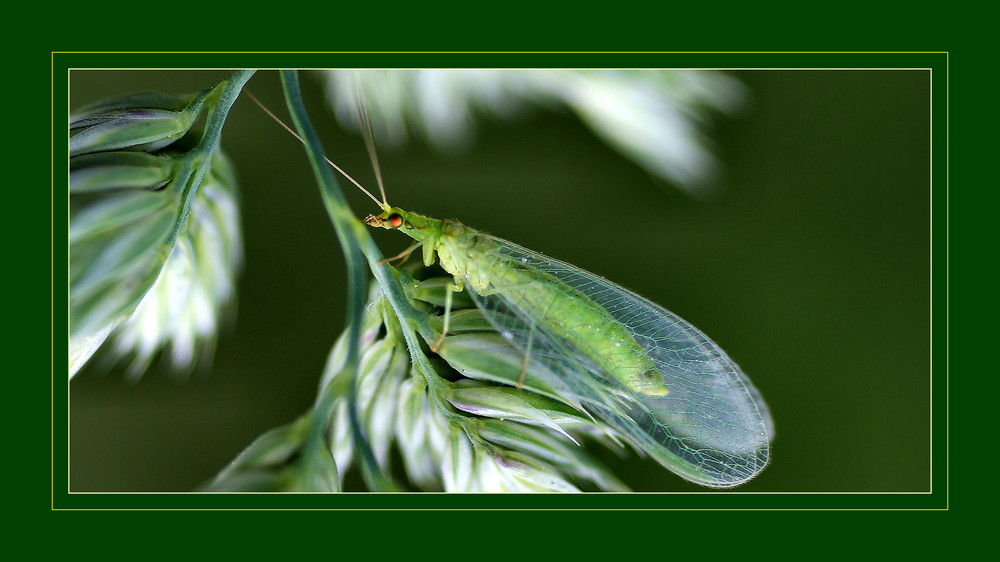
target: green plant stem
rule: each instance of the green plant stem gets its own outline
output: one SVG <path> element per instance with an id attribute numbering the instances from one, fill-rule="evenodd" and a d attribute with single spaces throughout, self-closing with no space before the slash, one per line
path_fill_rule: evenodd
<path id="1" fill-rule="evenodd" d="M 255 70 L 242 70 L 234 72 L 233 76 L 214 87 L 204 97 L 208 99 L 216 98 L 206 122 L 205 131 L 197 146 L 183 156 L 184 162 L 178 177 L 184 185 L 181 208 L 176 222 L 167 242 L 168 248 L 172 248 L 189 214 L 199 187 L 206 172 L 210 166 L 213 155 L 218 146 L 225 121 L 232 106 L 246 82 L 253 76 Z M 203 103 L 204 100 L 196 99 L 191 103 Z"/>
<path id="2" fill-rule="evenodd" d="M 339 239 L 346 262 L 348 274 L 347 322 L 348 330 L 348 353 L 345 369 L 352 375 L 347 404 L 353 439 L 360 458 L 363 475 L 369 488 L 375 491 L 393 490 L 398 488 L 386 475 L 382 474 L 362 430 L 357 409 L 357 383 L 361 321 L 365 296 L 365 277 L 359 235 L 366 237 L 367 233 L 357 228 L 360 224 L 351 212 L 331 170 L 325 163 L 321 145 L 309 119 L 302 100 L 296 71 L 288 70 L 280 72 L 289 111 L 296 129 L 303 140 L 327 210 Z M 333 393 L 324 388 L 324 393 L 316 410 L 321 414 L 312 426 L 306 446 L 307 454 L 318 454 L 332 414 Z"/>
<path id="3" fill-rule="evenodd" d="M 424 379 L 434 404 L 450 422 L 461 426 L 474 442 L 479 441 L 470 433 L 475 433 L 467 417 L 455 412 L 445 397 L 446 392 L 453 385 L 438 374 L 421 348 L 420 338 L 430 342 L 434 337 L 426 314 L 413 308 L 400 282 L 398 271 L 383 262 L 381 251 L 371 237 L 367 228 L 350 209 L 330 168 L 326 163 L 321 146 L 304 108 L 295 71 L 282 71 L 281 76 L 290 113 L 297 130 L 304 143 L 320 187 L 325 206 L 337 233 L 347 262 L 349 287 L 348 304 L 348 356 L 345 368 L 352 374 L 348 404 L 348 411 L 354 439 L 361 458 L 362 471 L 370 490 L 391 490 L 397 487 L 381 473 L 361 429 L 356 400 L 361 318 L 365 297 L 364 273 L 360 264 L 365 259 L 397 318 L 415 371 Z M 334 395 L 328 387 L 316 408 L 325 413 L 326 419 L 316 425 L 316 431 L 323 430 L 329 425 L 330 408 Z"/>

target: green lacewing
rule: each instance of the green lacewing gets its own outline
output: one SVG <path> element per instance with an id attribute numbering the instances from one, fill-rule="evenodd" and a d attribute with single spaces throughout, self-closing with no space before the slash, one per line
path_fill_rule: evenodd
<path id="1" fill-rule="evenodd" d="M 437 263 L 455 280 L 446 295 L 444 327 L 432 350 L 441 344 L 447 332 L 452 291 L 465 291 L 499 334 L 524 355 L 525 363 L 539 361 L 568 402 L 579 405 L 674 473 L 697 484 L 723 489 L 747 482 L 768 465 L 773 422 L 759 391 L 722 349 L 698 329 L 666 309 L 606 279 L 451 220 L 439 220 L 387 204 L 366 112 L 359 111 L 366 144 L 383 197 L 381 201 L 332 162 L 326 161 L 379 205 L 383 211 L 364 220 L 369 226 L 401 231 L 415 241 L 398 259 L 421 247 L 425 266 Z M 296 137 L 293 132 L 261 104 L 262 108 Z"/>
<path id="2" fill-rule="evenodd" d="M 416 241 L 401 257 L 421 246 L 425 266 L 436 262 L 455 279 L 452 291 L 466 291 L 500 335 L 525 354 L 525 361 L 541 361 L 570 395 L 565 397 L 604 421 L 671 471 L 700 485 L 722 488 L 738 485 L 756 476 L 768 464 L 771 421 L 766 405 L 752 383 L 718 345 L 689 323 L 656 304 L 601 277 L 450 220 L 439 220 L 384 204 L 382 213 L 364 219 L 369 226 L 401 231 Z M 449 307 L 445 306 L 444 330 L 434 347 L 440 344 L 447 330 Z"/>

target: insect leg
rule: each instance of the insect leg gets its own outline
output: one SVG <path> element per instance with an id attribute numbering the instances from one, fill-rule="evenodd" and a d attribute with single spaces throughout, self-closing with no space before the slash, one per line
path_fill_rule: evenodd
<path id="1" fill-rule="evenodd" d="M 450 283 L 445 286 L 445 306 L 442 331 L 439 337 L 431 348 L 432 352 L 436 353 L 439 347 L 442 343 L 449 328 L 450 316 L 455 285 Z"/>
<path id="2" fill-rule="evenodd" d="M 531 349 L 534 337 L 534 324 L 531 324 L 529 328 L 529 333 L 523 361 L 519 378 L 516 387 L 519 391 L 522 387 L 530 357 L 530 349 Z"/>
<path id="3" fill-rule="evenodd" d="M 396 267 L 400 266 L 408 260 L 413 251 L 422 245 L 422 242 L 416 242 L 402 252 L 392 257 L 382 259 L 377 263 L 382 264 L 398 260 L 402 260 L 395 264 Z"/>

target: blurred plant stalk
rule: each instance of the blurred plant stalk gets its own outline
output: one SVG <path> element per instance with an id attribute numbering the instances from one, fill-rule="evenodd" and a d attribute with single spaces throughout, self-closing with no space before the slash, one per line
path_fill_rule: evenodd
<path id="1" fill-rule="evenodd" d="M 130 361 L 129 375 L 139 377 L 159 351 L 169 345 L 174 368 L 186 369 L 213 347 L 221 312 L 234 296 L 236 279 L 242 263 L 242 239 L 235 172 L 217 146 L 223 122 L 235 97 L 252 72 L 242 71 L 213 88 L 182 97 L 148 92 L 100 102 L 81 109 L 70 117 L 70 249 L 69 378 L 77 374 L 106 342 L 113 341 L 111 358 Z M 201 116 L 206 116 L 203 129 L 195 125 Z"/>

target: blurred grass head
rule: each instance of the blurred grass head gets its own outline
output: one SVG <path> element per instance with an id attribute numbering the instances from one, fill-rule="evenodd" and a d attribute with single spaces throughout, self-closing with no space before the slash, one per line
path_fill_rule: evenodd
<path id="1" fill-rule="evenodd" d="M 242 247 L 235 175 L 226 157 L 219 151 L 207 154 L 197 149 L 203 133 L 195 123 L 214 103 L 213 89 L 188 95 L 138 94 L 91 104 L 70 116 L 70 322 L 69 377 L 76 375 L 106 342 L 113 341 L 111 360 L 130 360 L 129 374 L 138 377 L 161 349 L 170 345 L 174 367 L 187 368 L 194 364 L 200 348 L 213 341 L 221 309 L 231 300 L 242 257 Z"/>
<path id="2" fill-rule="evenodd" d="M 476 120 L 509 120 L 529 114 L 533 108 L 546 108 L 575 115 L 604 142 L 643 169 L 693 197 L 704 198 L 717 194 L 721 166 L 713 151 L 708 128 L 715 114 L 733 115 L 742 111 L 750 95 L 744 84 L 724 72 L 702 70 L 536 69 L 431 69 L 397 70 L 373 69 L 347 70 L 324 70 L 328 100 L 342 123 L 355 129 L 360 129 L 357 107 L 359 97 L 371 113 L 376 138 L 390 146 L 400 144 L 410 137 L 421 138 L 439 150 L 457 152 L 473 140 Z"/>

